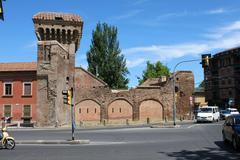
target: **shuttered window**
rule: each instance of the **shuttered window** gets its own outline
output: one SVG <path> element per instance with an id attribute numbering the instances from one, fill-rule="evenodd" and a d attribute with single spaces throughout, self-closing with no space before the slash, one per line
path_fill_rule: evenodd
<path id="1" fill-rule="evenodd" d="M 4 105 L 4 117 L 11 117 L 11 105 Z"/>
<path id="2" fill-rule="evenodd" d="M 31 117 L 31 106 L 29 105 L 24 105 L 23 108 L 23 117 Z"/>
<path id="3" fill-rule="evenodd" d="M 32 87 L 32 86 L 31 82 L 24 82 L 23 85 L 24 88 L 23 95 L 31 95 Z"/>

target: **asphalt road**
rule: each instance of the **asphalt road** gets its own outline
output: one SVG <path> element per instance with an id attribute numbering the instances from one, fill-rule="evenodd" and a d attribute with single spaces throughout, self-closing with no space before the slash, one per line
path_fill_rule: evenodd
<path id="1" fill-rule="evenodd" d="M 83 160 L 166 160 L 176 159 L 179 160 L 189 160 L 198 159 L 205 160 L 216 159 L 214 160 L 240 159 L 240 152 L 235 152 L 232 148 L 230 144 L 225 145 L 222 141 L 221 130 L 222 124 L 221 123 L 199 124 L 194 124 L 184 125 L 179 128 L 138 128 L 104 129 L 78 130 L 76 132 L 76 139 L 89 139 L 92 143 L 83 145 L 17 145 L 14 150 L 0 150 L 0 160 L 70 160 L 74 159 Z M 47 139 L 71 139 L 71 131 L 65 130 L 14 130 L 9 133 L 14 136 L 16 140 Z"/>

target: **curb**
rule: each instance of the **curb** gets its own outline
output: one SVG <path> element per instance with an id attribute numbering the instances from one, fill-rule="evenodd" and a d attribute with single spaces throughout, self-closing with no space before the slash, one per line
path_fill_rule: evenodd
<path id="1" fill-rule="evenodd" d="M 90 140 L 20 140 L 16 141 L 16 144 L 89 144 L 90 142 Z"/>
<path id="2" fill-rule="evenodd" d="M 180 128 L 180 125 L 172 126 L 174 125 L 152 125 L 151 128 Z"/>

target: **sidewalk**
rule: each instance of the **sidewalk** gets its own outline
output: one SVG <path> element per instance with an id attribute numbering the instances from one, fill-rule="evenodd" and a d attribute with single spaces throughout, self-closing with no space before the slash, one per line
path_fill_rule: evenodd
<path id="1" fill-rule="evenodd" d="M 111 129 L 128 128 L 141 128 L 145 127 L 154 128 L 174 128 L 179 127 L 182 125 L 191 124 L 195 123 L 195 120 L 187 120 L 179 121 L 180 120 L 176 121 L 176 126 L 173 126 L 173 121 L 169 121 L 160 123 L 140 124 L 129 124 L 131 125 L 115 124 L 104 125 L 92 126 L 87 126 L 77 127 L 76 130 L 87 130 L 104 129 Z M 22 130 L 26 131 L 31 130 L 69 130 L 72 128 L 69 126 L 66 126 L 62 127 L 26 127 L 8 127 L 8 130 Z"/>
<path id="2" fill-rule="evenodd" d="M 162 123 L 155 124 L 151 125 L 151 128 L 178 128 L 182 126 L 183 125 L 192 124 L 196 122 L 195 120 L 185 120 L 181 121 L 176 121 L 176 125 L 174 127 L 173 121 L 170 121 Z"/>

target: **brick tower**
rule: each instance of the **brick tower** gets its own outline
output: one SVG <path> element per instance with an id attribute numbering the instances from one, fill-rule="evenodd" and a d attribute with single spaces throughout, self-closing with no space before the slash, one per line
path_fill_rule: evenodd
<path id="1" fill-rule="evenodd" d="M 57 126 L 66 125 L 70 123 L 70 110 L 67 106 L 63 104 L 63 100 L 62 91 L 73 87 L 74 82 L 75 68 L 75 53 L 79 47 L 80 41 L 82 34 L 83 22 L 80 16 L 72 14 L 68 14 L 47 12 L 40 12 L 33 16 L 33 20 L 36 34 L 38 40 L 37 63 L 37 122 L 36 126 Z"/>

